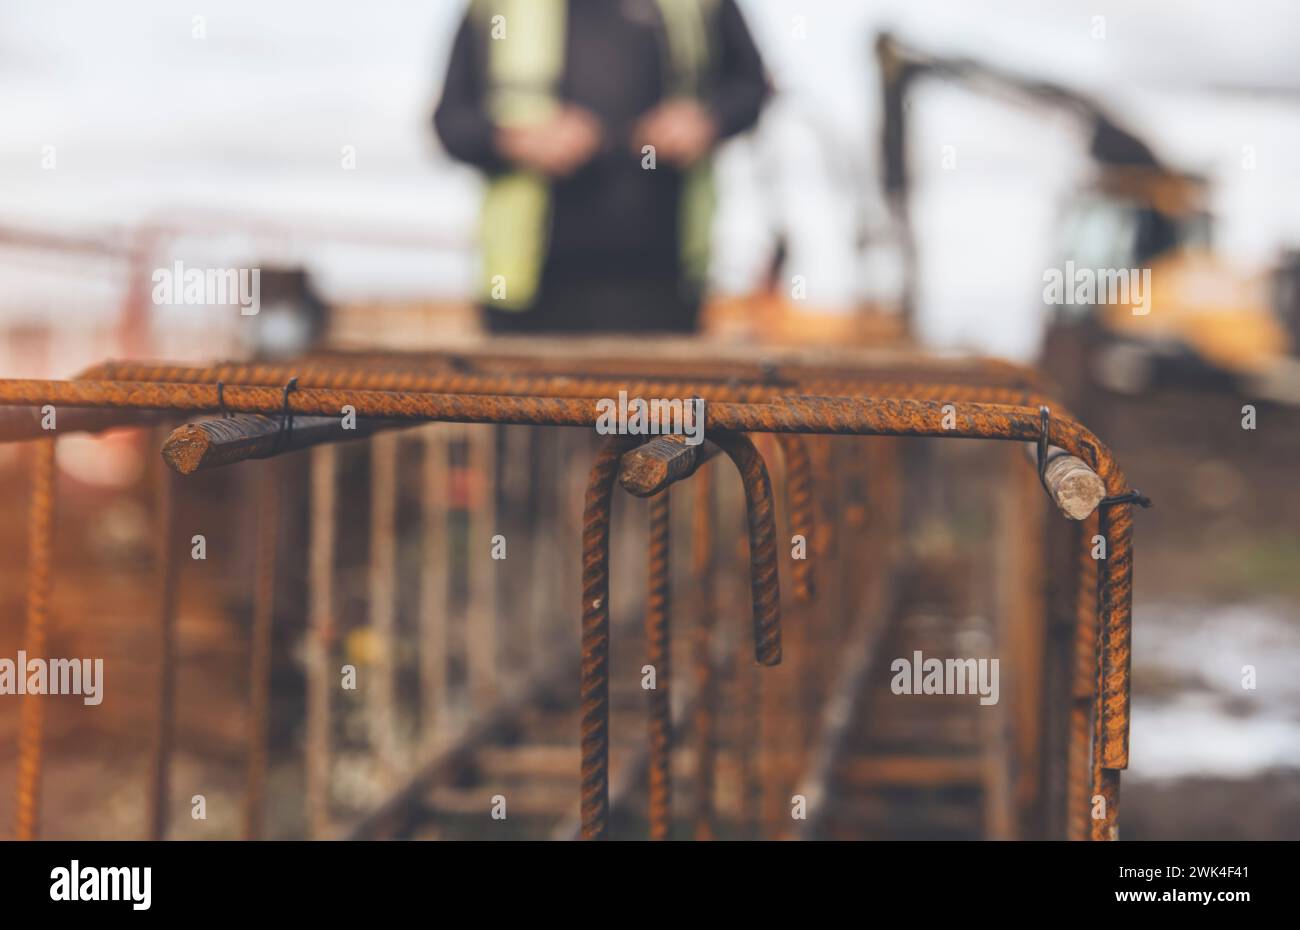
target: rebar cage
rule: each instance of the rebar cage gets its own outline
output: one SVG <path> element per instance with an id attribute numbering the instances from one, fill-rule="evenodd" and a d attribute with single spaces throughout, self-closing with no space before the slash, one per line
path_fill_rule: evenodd
<path id="1" fill-rule="evenodd" d="M 1132 552 L 1133 492 L 1109 450 L 1059 402 L 1036 372 L 1000 361 L 860 350 L 761 350 L 668 339 L 647 341 L 490 341 L 477 348 L 417 353 L 325 351 L 290 362 L 187 366 L 107 361 L 68 381 L 0 380 L 0 437 L 31 443 L 25 653 L 47 654 L 55 538 L 56 442 L 63 433 L 130 427 L 163 439 L 153 494 L 155 696 L 143 832 L 156 840 L 179 834 L 172 778 L 182 681 L 176 618 L 190 536 L 178 515 L 188 483 L 221 466 L 262 459 L 232 507 L 252 515 L 241 835 L 373 838 L 423 836 L 790 838 L 914 835 L 1116 839 L 1120 772 L 1128 765 Z M 985 706 L 950 697 L 888 706 L 889 656 L 911 644 L 1000 657 L 1013 672 L 1008 699 Z M 31 693 L 21 699 L 15 772 L 15 835 L 39 835 L 45 702 Z M 702 403 L 703 435 L 653 430 L 597 430 L 615 397 Z M 338 566 L 366 564 L 362 619 L 342 624 Z M 364 544 L 340 533 L 342 484 L 364 488 Z M 927 533 L 935 521 L 974 521 L 961 558 Z M 300 648 L 302 683 L 272 685 L 276 660 Z M 342 789 L 344 764 L 366 770 L 360 801 Z M 1025 449 L 974 443 L 954 458 L 949 438 L 1013 441 Z M 611 521 L 616 499 L 636 520 Z M 628 535 L 645 520 L 649 545 Z"/>

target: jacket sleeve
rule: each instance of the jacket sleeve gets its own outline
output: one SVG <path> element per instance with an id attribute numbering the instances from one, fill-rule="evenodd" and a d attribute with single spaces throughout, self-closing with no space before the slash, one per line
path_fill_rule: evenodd
<path id="1" fill-rule="evenodd" d="M 721 0 L 715 21 L 718 34 L 715 39 L 718 61 L 712 88 L 705 98 L 718 125 L 719 137 L 724 139 L 750 128 L 757 122 L 763 104 L 769 95 L 770 89 L 761 58 L 735 0 Z"/>
<path id="2" fill-rule="evenodd" d="M 433 127 L 444 148 L 453 157 L 489 172 L 503 171 L 508 167 L 495 148 L 495 126 L 488 115 L 485 97 L 486 78 L 480 39 L 470 12 L 462 21 L 454 39 L 441 97 L 433 115 Z"/>

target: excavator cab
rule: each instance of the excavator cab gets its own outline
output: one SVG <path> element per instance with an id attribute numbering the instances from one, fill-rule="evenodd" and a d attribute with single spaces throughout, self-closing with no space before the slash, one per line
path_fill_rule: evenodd
<path id="1" fill-rule="evenodd" d="M 1056 260 L 1101 276 L 1147 281 L 1139 302 L 1107 292 L 1105 300 L 1084 288 L 1064 301 L 1053 300 L 1045 354 L 1064 360 L 1050 367 L 1081 391 L 1090 383 L 1121 392 L 1142 392 L 1169 369 L 1191 370 L 1199 380 L 1222 380 L 1260 398 L 1300 403 L 1300 364 L 1292 353 L 1292 331 L 1300 330 L 1298 262 L 1283 263 L 1281 275 L 1239 267 L 1214 249 L 1207 179 L 1168 167 L 1145 141 L 1117 122 L 1100 102 L 1070 87 L 1032 78 L 965 56 L 937 55 L 905 44 L 884 32 L 874 42 L 882 90 L 881 162 L 883 190 L 910 253 L 915 253 L 908 204 L 910 185 L 907 152 L 907 94 L 921 78 L 940 79 L 1019 103 L 1065 111 L 1081 121 L 1090 133 L 1089 151 L 1095 175 L 1068 207 L 1060 222 Z M 908 324 L 916 290 L 914 267 L 906 272 L 902 304 Z"/>
<path id="2" fill-rule="evenodd" d="M 1272 302 L 1271 283 L 1264 273 L 1252 273 L 1224 259 L 1214 250 L 1212 217 L 1204 207 L 1205 184 L 1201 178 L 1174 174 L 1165 169 L 1106 168 L 1097 180 L 1067 207 L 1061 222 L 1060 258 L 1088 268 L 1150 270 L 1151 292 L 1140 312 L 1129 302 L 1098 302 L 1059 308 L 1064 321 L 1093 321 L 1097 343 L 1090 361 L 1091 377 L 1105 389 L 1126 393 L 1139 393 L 1169 373 L 1224 379 L 1256 393 L 1290 350 L 1290 337 Z"/>
<path id="3" fill-rule="evenodd" d="M 1091 268 L 1142 268 L 1180 248 L 1208 251 L 1211 247 L 1211 219 L 1207 213 L 1200 211 L 1184 215 L 1172 215 L 1146 202 L 1094 188 L 1082 192 L 1069 203 L 1060 221 L 1059 252 L 1079 264 Z M 1067 306 L 1065 311 L 1071 315 L 1090 308 Z"/>

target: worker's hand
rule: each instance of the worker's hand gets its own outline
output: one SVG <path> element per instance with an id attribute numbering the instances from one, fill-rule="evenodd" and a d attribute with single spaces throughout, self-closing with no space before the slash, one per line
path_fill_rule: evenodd
<path id="1" fill-rule="evenodd" d="M 535 126 L 500 128 L 497 134 L 497 147 L 504 157 L 520 167 L 535 170 L 552 177 L 568 176 L 591 159 L 600 145 L 602 136 L 601 124 L 592 113 L 575 106 L 566 106 L 550 119 Z"/>
<path id="2" fill-rule="evenodd" d="M 715 120 L 699 102 L 688 98 L 680 98 L 663 102 L 641 118 L 634 130 L 634 146 L 639 152 L 646 144 L 654 147 L 657 159 L 663 159 L 680 167 L 688 167 L 710 151 L 717 137 L 717 126 Z"/>

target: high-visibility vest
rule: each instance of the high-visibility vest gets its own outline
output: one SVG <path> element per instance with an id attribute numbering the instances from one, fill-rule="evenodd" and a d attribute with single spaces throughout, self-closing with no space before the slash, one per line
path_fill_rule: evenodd
<path id="1" fill-rule="evenodd" d="M 474 0 L 474 9 L 487 36 L 487 108 L 494 121 L 503 127 L 535 124 L 552 116 L 560 106 L 556 91 L 563 74 L 568 0 Z M 549 242 L 551 214 L 551 180 L 536 171 L 512 170 L 490 178 L 481 212 L 479 234 L 482 251 L 481 297 L 488 306 L 510 310 L 527 310 L 536 295 Z M 656 0 L 666 36 L 665 67 L 671 96 L 699 96 L 710 61 L 708 23 L 715 0 Z M 702 285 L 707 268 L 714 201 L 712 161 L 706 155 L 684 174 L 679 209 L 679 232 L 682 267 L 688 281 Z"/>

